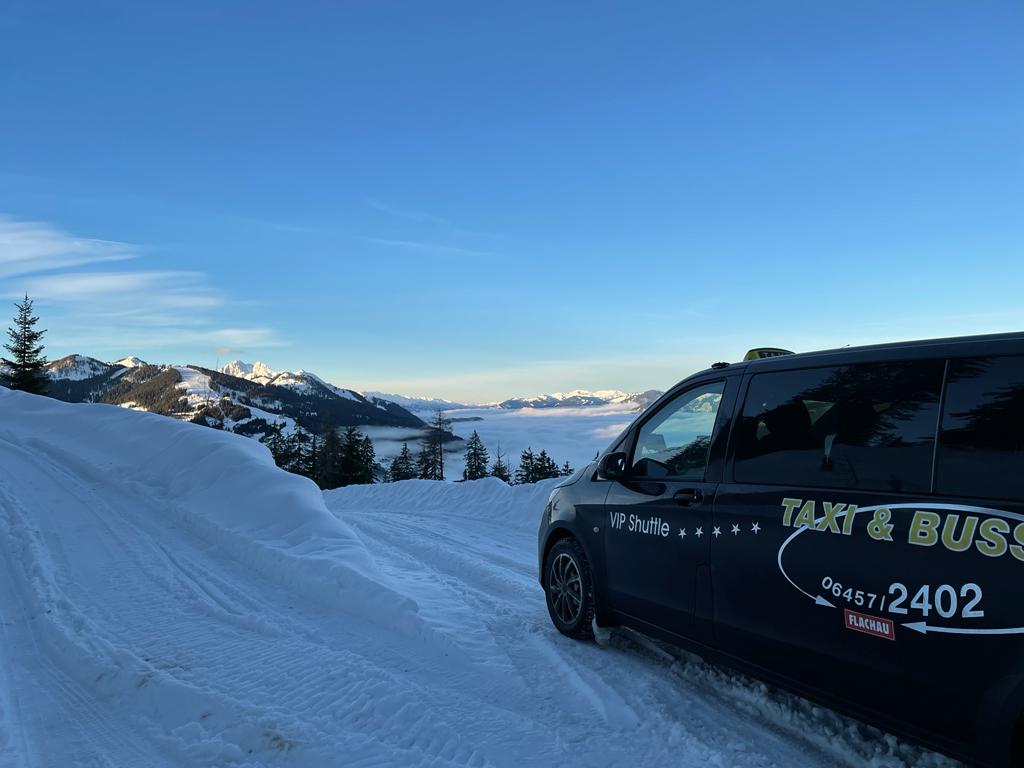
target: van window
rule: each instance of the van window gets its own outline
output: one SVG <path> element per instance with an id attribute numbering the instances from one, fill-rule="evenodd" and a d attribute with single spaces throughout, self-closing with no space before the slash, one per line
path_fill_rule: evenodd
<path id="1" fill-rule="evenodd" d="M 737 482 L 908 492 L 930 491 L 933 451 L 945 361 L 939 360 L 924 361 L 868 364 L 758 374 L 752 378 L 738 427 L 734 477 Z"/>
<path id="2" fill-rule="evenodd" d="M 696 480 L 703 480 L 715 422 L 725 385 L 724 381 L 695 387 L 682 393 L 667 403 L 645 422 L 639 432 L 634 452 L 631 474 L 644 477 L 668 477 Z"/>
<path id="3" fill-rule="evenodd" d="M 1024 356 L 954 360 L 950 362 L 936 470 L 936 488 L 940 493 L 989 498 L 1024 499 Z"/>

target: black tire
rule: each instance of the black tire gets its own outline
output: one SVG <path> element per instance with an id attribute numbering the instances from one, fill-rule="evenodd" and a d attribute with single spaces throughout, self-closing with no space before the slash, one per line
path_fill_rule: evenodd
<path id="1" fill-rule="evenodd" d="M 544 586 L 548 611 L 553 624 L 564 635 L 580 640 L 593 639 L 592 623 L 595 615 L 595 605 L 592 574 L 582 546 L 574 538 L 564 538 L 555 543 L 550 550 L 545 561 Z"/>

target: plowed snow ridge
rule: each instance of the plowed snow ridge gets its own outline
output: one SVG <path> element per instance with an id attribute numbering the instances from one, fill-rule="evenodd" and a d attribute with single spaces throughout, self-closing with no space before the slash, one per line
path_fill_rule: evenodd
<path id="1" fill-rule="evenodd" d="M 551 629 L 534 573 L 535 527 L 551 483 L 512 488 L 493 480 L 457 485 L 417 481 L 320 493 L 311 482 L 277 470 L 264 447 L 248 439 L 147 414 L 102 405 L 70 405 L 0 389 L 0 766 L 374 766 L 671 765 L 684 766 L 943 765 L 947 762 L 797 699 L 706 667 L 703 663 L 629 633 L 615 633 L 608 647 L 573 643 Z"/>

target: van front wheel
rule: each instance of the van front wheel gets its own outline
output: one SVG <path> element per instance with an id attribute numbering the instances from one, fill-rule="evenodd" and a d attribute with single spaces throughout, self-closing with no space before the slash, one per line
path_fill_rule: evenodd
<path id="1" fill-rule="evenodd" d="M 592 577 L 583 548 L 575 539 L 567 538 L 559 541 L 551 548 L 546 559 L 544 583 L 548 610 L 553 624 L 564 635 L 578 639 L 593 639 L 592 624 L 595 612 Z"/>

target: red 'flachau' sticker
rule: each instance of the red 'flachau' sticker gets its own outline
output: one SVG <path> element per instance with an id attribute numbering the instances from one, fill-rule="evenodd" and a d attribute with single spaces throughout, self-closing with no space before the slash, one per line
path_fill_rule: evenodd
<path id="1" fill-rule="evenodd" d="M 891 640 L 895 640 L 895 628 L 893 622 L 889 619 L 859 613 L 848 609 L 844 609 L 844 626 L 848 629 Z"/>

